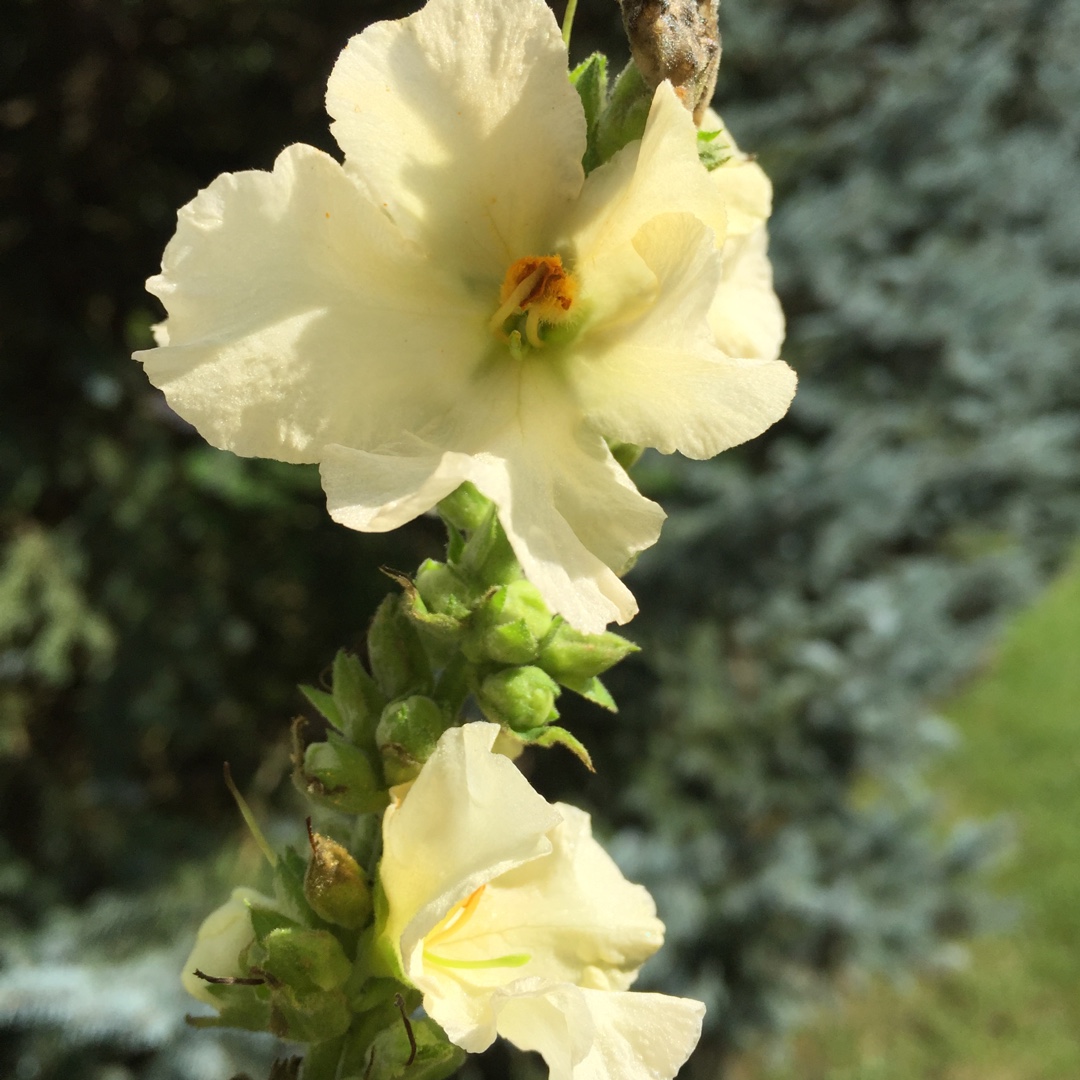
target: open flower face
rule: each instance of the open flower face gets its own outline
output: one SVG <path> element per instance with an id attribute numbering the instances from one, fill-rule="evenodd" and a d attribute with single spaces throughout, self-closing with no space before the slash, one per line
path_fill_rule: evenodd
<path id="1" fill-rule="evenodd" d="M 501 1034 L 522 1049 L 540 1051 L 556 1080 L 667 1080 L 675 1075 L 699 1039 L 704 1006 L 692 1000 L 628 991 L 641 964 L 662 944 L 663 929 L 648 891 L 627 881 L 592 836 L 588 815 L 567 805 L 546 803 L 508 759 L 492 752 L 498 725 L 474 723 L 448 730 L 410 788 L 385 812 L 380 877 L 389 909 L 384 933 L 400 958 L 405 977 L 424 993 L 424 1009 L 459 1047 L 479 1053 Z"/>
<path id="2" fill-rule="evenodd" d="M 782 330 L 765 256 L 762 208 L 751 210 L 736 168 L 708 173 L 699 162 L 694 124 L 667 83 L 657 89 L 645 135 L 584 179 L 581 163 L 587 132 L 581 103 L 567 79 L 567 53 L 544 0 L 432 0 L 410 19 L 375 24 L 349 42 L 330 77 L 327 101 L 344 164 L 306 145 L 290 146 L 271 171 L 222 175 L 182 210 L 160 274 L 147 284 L 169 310 L 155 349 L 137 355 L 174 408 L 214 444 L 242 454 L 318 463 L 334 520 L 367 532 L 393 529 L 429 509 L 467 479 L 494 501 L 515 553 L 551 608 L 587 633 L 633 617 L 637 605 L 618 575 L 637 552 L 655 542 L 664 514 L 639 493 L 608 450 L 608 439 L 706 458 L 761 433 L 788 409 L 795 377 L 777 358 Z"/>

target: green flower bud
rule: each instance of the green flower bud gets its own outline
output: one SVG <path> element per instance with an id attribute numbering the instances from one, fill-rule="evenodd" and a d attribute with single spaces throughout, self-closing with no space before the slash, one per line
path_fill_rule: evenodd
<path id="1" fill-rule="evenodd" d="M 468 606 L 469 588 L 459 574 L 444 563 L 428 558 L 418 569 L 414 582 L 419 595 L 430 610 L 437 613 L 450 615 L 459 619 L 466 617 L 470 610 Z"/>
<path id="2" fill-rule="evenodd" d="M 423 764 L 434 750 L 439 738 L 450 725 L 441 707 L 432 698 L 416 695 L 389 704 L 383 711 L 376 733 L 376 740 L 382 753 L 384 773 L 389 784 L 396 785 L 414 779 Z"/>
<path id="3" fill-rule="evenodd" d="M 365 813 L 379 810 L 387 804 L 388 798 L 384 785 L 367 754 L 332 731 L 328 731 L 326 741 L 310 744 L 305 751 L 301 768 L 297 772 L 297 785 L 315 801 L 346 813 Z"/>
<path id="4" fill-rule="evenodd" d="M 549 631 L 553 618 L 536 587 L 524 579 L 519 579 L 495 590 L 473 617 L 469 643 L 464 649 L 474 662 L 489 660 L 509 664 L 526 664 L 537 658 L 540 642 Z"/>
<path id="5" fill-rule="evenodd" d="M 312 853 L 304 879 L 304 893 L 309 905 L 315 913 L 328 922 L 351 929 L 359 929 L 370 920 L 373 908 L 370 888 L 359 865 L 348 851 L 334 840 L 310 830 L 309 835 Z"/>
<path id="6" fill-rule="evenodd" d="M 578 682 L 593 678 L 604 672 L 630 654 L 639 650 L 638 646 L 616 634 L 609 632 L 595 635 L 582 633 L 565 622 L 561 622 L 541 648 L 537 664 L 558 681 Z"/>
<path id="7" fill-rule="evenodd" d="M 526 666 L 503 670 L 484 679 L 476 696 L 482 709 L 487 717 L 516 731 L 531 731 L 559 717 L 553 703 L 561 691 L 554 680 L 538 667 Z"/>
<path id="8" fill-rule="evenodd" d="M 297 993 L 311 990 L 330 991 L 342 987 L 351 972 L 352 965 L 335 936 L 331 932 L 297 927 L 276 929 L 267 934 L 262 943 L 266 959 L 258 966 L 269 975 L 272 989 L 275 983 L 287 984 Z"/>

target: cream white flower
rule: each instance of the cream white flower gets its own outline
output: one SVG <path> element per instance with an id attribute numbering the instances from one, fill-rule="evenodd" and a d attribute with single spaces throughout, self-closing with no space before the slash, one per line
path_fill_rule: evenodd
<path id="1" fill-rule="evenodd" d="M 585 123 L 557 25 L 544 0 L 434 0 L 404 21 L 376 23 L 349 42 L 331 74 L 326 100 L 345 165 L 306 145 L 285 148 L 271 171 L 222 175 L 182 210 L 160 274 L 147 283 L 169 311 L 154 350 L 136 354 L 173 407 L 214 444 L 241 454 L 320 464 L 330 514 L 349 528 L 383 532 L 413 519 L 468 479 L 494 501 L 520 563 L 552 609 L 586 632 L 632 618 L 637 605 L 618 575 L 637 552 L 655 542 L 664 514 L 640 494 L 610 453 L 605 438 L 706 458 L 757 435 L 784 414 L 794 391 L 794 375 L 777 357 L 782 331 L 764 252 L 764 233 L 744 226 L 761 211 L 739 204 L 735 167 L 708 174 L 698 162 L 694 123 L 666 83 L 656 92 L 645 136 L 583 179 Z"/>
<path id="2" fill-rule="evenodd" d="M 256 939 L 251 920 L 251 905 L 271 909 L 276 909 L 276 903 L 250 887 L 238 887 L 233 890 L 229 900 L 209 914 L 201 924 L 194 947 L 183 967 L 181 981 L 188 993 L 201 1001 L 219 1007 L 221 1002 L 209 991 L 209 984 L 194 974 L 197 969 L 210 976 L 226 978 L 247 975 L 239 960 L 240 954 Z"/>
<path id="3" fill-rule="evenodd" d="M 479 1053 L 500 1034 L 522 1049 L 540 1051 L 554 1080 L 671 1080 L 699 1039 L 704 1006 L 696 1001 L 628 990 L 641 964 L 662 944 L 663 929 L 648 891 L 627 881 L 592 836 L 588 815 L 570 806 L 546 803 L 509 760 L 491 750 L 500 728 L 492 724 L 472 723 L 448 731 L 407 792 L 385 811 L 380 879 L 389 907 L 384 933 L 400 959 L 406 978 L 423 992 L 425 1010 L 458 1046 Z"/>

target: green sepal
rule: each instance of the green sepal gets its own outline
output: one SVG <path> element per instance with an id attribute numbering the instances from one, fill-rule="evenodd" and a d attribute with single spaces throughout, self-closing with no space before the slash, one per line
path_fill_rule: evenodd
<path id="1" fill-rule="evenodd" d="M 384 698 L 389 701 L 410 695 L 431 692 L 432 672 L 417 631 L 404 609 L 402 597 L 395 594 L 385 597 L 380 604 L 369 629 L 367 641 L 373 676 Z"/>
<path id="2" fill-rule="evenodd" d="M 610 631 L 599 634 L 587 634 L 577 630 L 561 619 L 544 640 L 536 664 L 558 681 L 580 693 L 579 685 L 590 678 L 602 674 L 629 655 L 641 650 L 636 644 Z"/>
<path id="3" fill-rule="evenodd" d="M 530 731 L 516 732 L 517 737 L 524 742 L 534 746 L 549 747 L 556 745 L 561 745 L 574 753 L 590 772 L 595 772 L 590 755 L 582 743 L 566 729 L 552 725 L 547 725 Z"/>
<path id="4" fill-rule="evenodd" d="M 341 721 L 339 729 L 351 742 L 361 747 L 374 748 L 374 730 L 386 701 L 372 677 L 366 670 L 358 657 L 344 650 L 339 650 L 335 658 L 332 675 L 332 686 L 333 696 Z"/>
<path id="5" fill-rule="evenodd" d="M 490 660 L 506 664 L 527 664 L 537 657 L 541 640 L 545 639 L 552 627 L 553 617 L 538 589 L 531 583 L 522 578 L 490 591 L 470 621 L 468 635 L 461 649 L 475 664 Z"/>
<path id="6" fill-rule="evenodd" d="M 388 795 L 381 777 L 377 773 L 368 754 L 332 730 L 328 730 L 326 741 L 312 743 L 305 750 L 301 765 L 297 772 L 298 786 L 313 801 L 345 813 L 358 814 L 379 811 L 388 804 Z"/>
<path id="7" fill-rule="evenodd" d="M 395 978 L 374 978 L 366 981 L 361 990 L 350 999 L 350 1005 L 355 1013 L 362 1013 L 370 1011 L 392 1001 L 395 993 L 404 992 L 407 988 Z"/>
<path id="8" fill-rule="evenodd" d="M 339 733 L 344 731 L 345 724 L 333 695 L 310 685 L 302 684 L 298 688 L 308 701 Z"/>
<path id="9" fill-rule="evenodd" d="M 389 903 L 380 879 L 377 878 L 373 887 L 374 924 L 368 944 L 368 952 L 365 957 L 358 951 L 358 967 L 362 961 L 372 977 L 389 977 L 409 986 L 409 981 L 406 977 L 398 944 L 385 931 L 389 915 Z"/>
<path id="10" fill-rule="evenodd" d="M 449 658 L 465 630 L 460 618 L 448 614 L 431 611 L 414 583 L 406 577 L 391 572 L 390 576 L 401 585 L 404 595 L 402 600 L 404 613 L 411 620 L 423 639 L 437 652 L 441 652 L 445 658 Z M 463 608 L 464 604 L 458 603 L 457 608 Z M 467 607 L 464 614 L 468 614 Z"/>
<path id="11" fill-rule="evenodd" d="M 261 945 L 271 932 L 281 929 L 299 929 L 301 925 L 294 920 L 274 909 L 248 904 L 251 922 L 255 935 L 255 940 Z"/>
<path id="12" fill-rule="evenodd" d="M 466 481 L 437 504 L 437 511 L 446 522 L 459 530 L 469 532 L 477 528 L 485 519 L 491 510 L 493 504 L 470 482 Z"/>
<path id="13" fill-rule="evenodd" d="M 397 1023 L 383 1029 L 370 1043 L 370 1071 L 366 1070 L 367 1080 L 444 1080 L 459 1069 L 467 1056 L 465 1051 L 451 1043 L 438 1025 L 427 1017 L 410 1021 L 415 1048 L 415 1055 L 403 1020 L 399 1017 Z"/>
<path id="14" fill-rule="evenodd" d="M 269 1029 L 271 1020 L 270 992 L 266 986 L 220 985 L 208 984 L 209 992 L 216 998 L 218 1011 L 216 1016 L 186 1016 L 186 1023 L 197 1028 L 212 1028 L 219 1027 L 264 1032 Z"/>
<path id="15" fill-rule="evenodd" d="M 352 1021 L 352 1015 L 343 991 L 299 991 L 286 983 L 274 988 L 271 995 L 269 1031 L 277 1037 L 300 1042 L 321 1043 L 344 1035 Z"/>
<path id="16" fill-rule="evenodd" d="M 511 665 L 526 664 L 536 659 L 539 653 L 539 640 L 530 630 L 524 619 L 517 621 L 491 628 L 483 634 L 475 654 L 469 658 L 477 662 L 488 660 Z"/>
<path id="17" fill-rule="evenodd" d="M 607 107 L 600 117 L 597 126 L 595 144 L 597 165 L 607 162 L 620 150 L 631 142 L 641 139 L 644 133 L 653 96 L 636 65 L 631 61 L 615 80 Z"/>
<path id="18" fill-rule="evenodd" d="M 311 990 L 326 992 L 343 987 L 352 970 L 352 963 L 345 954 L 337 938 L 328 931 L 294 927 L 273 929 L 260 942 L 266 957 L 258 965 L 276 980 L 293 988 L 298 995 Z"/>
<path id="19" fill-rule="evenodd" d="M 555 680 L 537 666 L 521 666 L 502 670 L 486 677 L 477 689 L 476 699 L 486 717 L 517 732 L 530 731 L 558 718 L 559 714 L 554 704 L 561 691 Z"/>
<path id="20" fill-rule="evenodd" d="M 584 679 L 565 678 L 560 681 L 562 685 L 593 703 L 612 713 L 618 713 L 618 706 L 608 690 L 597 676 Z"/>
<path id="21" fill-rule="evenodd" d="M 570 82 L 578 92 L 584 110 L 587 128 L 587 147 L 582 162 L 586 175 L 601 162 L 597 149 L 597 131 L 600 118 L 607 105 L 608 89 L 607 58 L 603 53 L 594 53 L 570 72 Z"/>
<path id="22" fill-rule="evenodd" d="M 458 561 L 459 569 L 467 578 L 484 586 L 505 584 L 524 576 L 507 537 L 499 522 L 495 507 L 491 504 L 487 515 L 471 534 Z"/>
<path id="23" fill-rule="evenodd" d="M 301 918 L 306 922 L 314 921 L 305 897 L 304 882 L 308 861 L 292 847 L 287 847 L 279 856 L 274 869 L 274 878 L 275 894 L 282 906 L 295 913 L 300 913 Z"/>
<path id="24" fill-rule="evenodd" d="M 722 132 L 718 131 L 697 131 L 697 146 L 699 159 L 708 171 L 712 171 L 724 164 L 732 158 L 730 145 L 723 141 L 717 141 Z"/>

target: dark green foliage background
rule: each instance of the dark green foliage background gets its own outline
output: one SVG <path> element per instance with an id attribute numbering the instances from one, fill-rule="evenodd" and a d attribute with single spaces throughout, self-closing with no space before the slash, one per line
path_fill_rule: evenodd
<path id="1" fill-rule="evenodd" d="M 772 250 L 791 328 L 786 353 L 803 380 L 791 417 L 752 446 L 704 464 L 647 456 L 637 479 L 673 513 L 661 541 L 632 575 L 644 611 L 630 633 L 647 648 L 610 682 L 624 713 L 569 710 L 601 769 L 594 780 L 556 751 L 529 763 L 540 789 L 594 809 L 624 870 L 651 885 L 669 927 L 669 944 L 643 981 L 708 1000 L 712 1035 L 689 1072 L 714 1076 L 718 1059 L 751 1037 L 783 1028 L 824 976 L 853 968 L 907 969 L 980 919 L 968 875 L 991 844 L 981 827 L 942 828 L 920 776 L 950 735 L 925 707 L 975 668 L 1003 615 L 1035 593 L 1078 532 L 1080 354 L 1080 5 L 1074 0 L 726 0 L 719 107 L 744 146 L 757 152 L 778 186 Z M 291 810 L 284 727 L 300 704 L 294 684 L 316 678 L 340 644 L 358 645 L 385 582 L 379 564 L 409 569 L 440 544 L 436 526 L 423 521 L 388 538 L 352 534 L 328 522 L 314 471 L 212 452 L 170 411 L 128 357 L 160 314 L 141 284 L 156 268 L 180 206 L 220 171 L 269 166 L 282 146 L 301 140 L 333 151 L 321 102 L 326 77 L 343 42 L 369 20 L 405 14 L 406 4 L 278 0 L 7 0 L 0 43 L 0 772 L 1 1018 L 0 1073 L 26 1079 L 222 1078 L 259 1056 L 249 1043 L 184 1032 L 173 974 L 200 914 L 223 898 L 236 817 L 219 778 L 225 758 L 271 824 Z M 626 55 L 610 0 L 581 0 L 575 49 Z M 510 1068 L 499 1056 L 482 1067 L 499 1077 Z"/>

